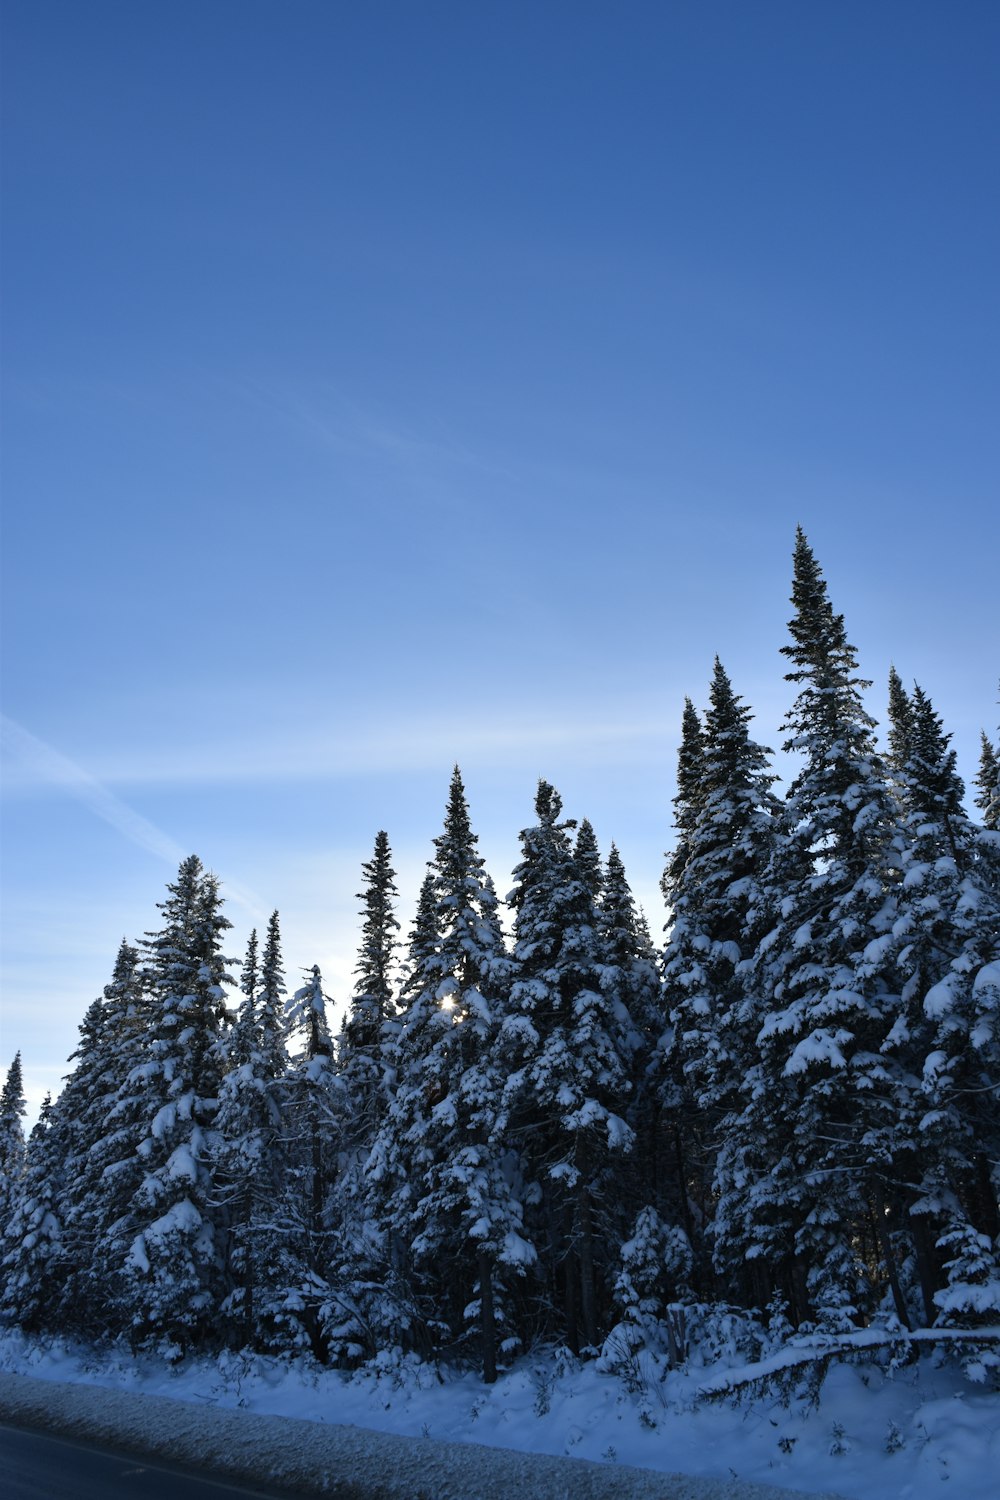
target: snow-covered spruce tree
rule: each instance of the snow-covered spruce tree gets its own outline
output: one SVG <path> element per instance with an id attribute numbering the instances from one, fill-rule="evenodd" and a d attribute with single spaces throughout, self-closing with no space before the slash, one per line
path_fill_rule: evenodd
<path id="1" fill-rule="evenodd" d="M 225 1021 L 224 985 L 231 982 L 221 948 L 222 936 L 231 925 L 223 913 L 217 878 L 205 871 L 196 855 L 184 860 L 164 902 L 158 904 L 165 925 L 145 938 L 146 980 L 151 996 L 150 1028 L 143 1058 L 130 1072 L 125 1086 L 132 1091 L 145 1132 L 137 1147 L 144 1175 L 130 1205 L 128 1217 L 135 1232 L 125 1258 L 123 1295 L 132 1337 L 142 1342 L 159 1341 L 173 1352 L 217 1338 L 217 1314 L 224 1292 L 220 1217 L 213 1192 L 214 1125 L 221 1071 L 220 1039 Z"/>
<path id="2" fill-rule="evenodd" d="M 603 987 L 614 999 L 623 1047 L 633 1085 L 624 1114 L 635 1135 L 636 1145 L 626 1162 L 615 1165 L 619 1188 L 615 1198 L 615 1223 L 603 1226 L 608 1235 L 618 1241 L 627 1233 L 638 1207 L 649 1199 L 656 1174 L 657 1101 L 649 1086 L 651 1058 L 664 1030 L 664 1019 L 659 958 L 642 913 L 637 909 L 617 846 L 612 842 L 605 868 L 597 913 Z"/>
<path id="3" fill-rule="evenodd" d="M 697 1252 L 698 1284 L 706 1290 L 710 1273 L 705 1254 L 705 1230 L 711 1228 L 713 1180 L 718 1148 L 740 1107 L 740 1086 L 753 1061 L 759 1019 L 747 994 L 746 964 L 771 921 L 763 891 L 779 811 L 767 751 L 749 737 L 750 712 L 734 690 L 721 662 L 716 657 L 701 742 L 700 768 L 695 788 L 686 788 L 679 814 L 683 819 L 684 858 L 664 875 L 663 887 L 670 915 L 664 966 L 664 996 L 674 1034 L 673 1066 L 680 1071 L 680 1105 L 672 1114 L 679 1174 L 681 1220 Z"/>
<path id="4" fill-rule="evenodd" d="M 663 1015 L 658 955 L 643 913 L 637 908 L 617 845 L 612 842 L 605 868 L 597 911 L 599 936 L 604 964 L 615 971 L 610 977 L 626 1010 L 618 1018 L 629 1037 L 629 1047 L 639 1064 L 659 1038 L 662 1029 Z"/>
<path id="5" fill-rule="evenodd" d="M 388 1105 L 384 1056 L 386 1025 L 395 1013 L 392 978 L 399 925 L 394 909 L 398 897 L 387 832 L 377 832 L 372 859 L 361 867 L 366 883 L 357 898 L 362 901 L 362 935 L 355 971 L 357 979 L 341 1039 L 340 1072 L 348 1103 L 347 1144 L 367 1154 Z"/>
<path id="6" fill-rule="evenodd" d="M 978 792 L 975 800 L 983 815 L 983 826 L 989 831 L 1000 832 L 1000 750 L 995 749 L 983 731 L 981 737 L 981 754 L 977 780 Z"/>
<path id="7" fill-rule="evenodd" d="M 574 855 L 578 872 L 595 902 L 599 901 L 604 883 L 600 851 L 595 832 L 589 820 L 585 818 L 580 821 L 575 843 Z"/>
<path id="8" fill-rule="evenodd" d="M 909 1150 L 898 1151 L 900 1173 L 910 1185 L 909 1217 L 913 1230 L 928 1322 L 938 1309 L 943 1320 L 957 1325 L 996 1322 L 1000 1309 L 1000 1167 L 1000 899 L 978 850 L 982 835 L 964 812 L 964 789 L 947 736 L 928 696 L 917 686 L 908 702 L 905 762 L 901 772 L 904 800 L 904 879 L 896 930 L 906 1009 L 905 1025 L 921 1083 L 900 1112 L 900 1123 L 910 1121 Z"/>
<path id="9" fill-rule="evenodd" d="M 562 1303 L 561 1322 L 570 1348 L 596 1347 L 609 1306 L 613 1269 L 607 1247 L 595 1233 L 595 1217 L 616 1165 L 633 1144 L 633 1132 L 623 1117 L 631 1089 L 629 1035 L 632 1029 L 622 998 L 606 981 L 597 911 L 587 882 L 577 866 L 569 835 L 575 823 L 561 820 L 562 800 L 551 785 L 541 780 L 535 804 L 538 824 L 521 832 L 523 852 L 510 901 L 516 913 L 514 957 L 519 969 L 501 1032 L 501 1048 L 512 1070 L 505 1091 L 516 1138 L 530 1164 L 530 1176 L 541 1185 L 542 1200 L 533 1219 L 545 1247 L 543 1258 L 555 1304 Z"/>
<path id="10" fill-rule="evenodd" d="M 635 1094 L 632 1113 L 636 1116 L 640 1145 L 638 1159 L 649 1166 L 649 1184 L 642 1197 L 653 1202 L 661 1212 L 680 1216 L 689 1232 L 693 1229 L 686 1183 L 685 1143 L 679 1131 L 684 1113 L 685 1090 L 674 1028 L 670 1023 L 661 985 L 660 1014 L 650 1039 L 649 1054 Z M 690 839 L 700 807 L 704 737 L 701 718 L 690 696 L 684 700 L 673 807 L 677 839 L 673 851 L 669 852 L 660 885 L 667 907 L 667 932 L 674 918 L 670 906 L 671 892 L 679 887 L 690 852 Z"/>
<path id="11" fill-rule="evenodd" d="M 103 1091 L 105 1036 L 104 999 L 98 997 L 88 1009 L 80 1026 L 80 1042 L 71 1059 L 77 1063 L 54 1105 L 48 1097 L 29 1141 L 27 1166 L 17 1211 L 6 1235 L 3 1258 L 7 1283 L 3 1306 L 10 1317 L 25 1328 L 94 1333 L 101 1328 L 93 1284 L 93 1235 L 85 1232 L 81 1206 L 99 1187 L 90 1168 L 90 1150 L 104 1120 L 94 1109 Z"/>
<path id="12" fill-rule="evenodd" d="M 138 1228 L 131 1209 L 146 1168 L 137 1151 L 147 1132 L 143 1100 L 131 1083 L 132 1070 L 144 1059 L 150 1040 L 153 1002 L 140 971 L 138 949 L 123 939 L 117 954 L 111 979 L 85 1020 L 75 1058 L 77 1064 L 56 1104 L 61 1127 L 65 1121 L 68 1139 L 62 1212 L 64 1283 L 59 1313 L 66 1326 L 86 1335 L 121 1331 L 128 1325 L 124 1284 L 127 1255 Z"/>
<path id="13" fill-rule="evenodd" d="M 283 1114 L 286 1125 L 285 1143 L 288 1166 L 279 1220 L 284 1228 L 278 1267 L 271 1270 L 282 1288 L 276 1317 L 285 1346 L 310 1347 L 315 1357 L 325 1360 L 329 1355 L 328 1323 L 339 1316 L 330 1279 L 333 1244 L 329 1197 L 337 1176 L 344 1126 L 343 1091 L 337 1075 L 321 972 L 317 964 L 306 972 L 306 981 L 286 1006 L 286 1038 L 291 1061 L 285 1077 Z"/>
<path id="14" fill-rule="evenodd" d="M 684 1319 L 670 1316 L 670 1303 L 684 1296 L 692 1267 L 691 1245 L 683 1230 L 664 1221 L 652 1206 L 647 1205 L 638 1211 L 630 1237 L 621 1246 L 619 1271 L 614 1286 L 614 1300 L 622 1319 L 605 1346 L 605 1356 L 618 1372 L 641 1388 L 641 1378 L 635 1357 L 642 1347 L 665 1351 L 672 1366 L 681 1363 L 685 1352 L 680 1335 Z"/>
<path id="15" fill-rule="evenodd" d="M 0 1234 L 2 1234 L 12 1211 L 18 1183 L 24 1168 L 26 1146 L 22 1121 L 26 1113 L 26 1108 L 20 1052 L 17 1052 L 8 1070 L 0 1097 Z"/>
<path id="16" fill-rule="evenodd" d="M 385 1284 L 389 1273 L 383 1258 L 384 1245 L 369 1213 L 365 1169 L 374 1140 L 388 1108 L 394 1074 L 392 1057 L 398 1030 L 393 990 L 398 924 L 394 908 L 398 896 L 387 833 L 378 831 L 371 860 L 363 864 L 364 888 L 357 895 L 361 902 L 362 932 L 355 971 L 356 983 L 338 1045 L 338 1072 L 343 1095 L 340 1163 L 329 1208 L 332 1226 L 330 1282 L 337 1288 L 338 1306 L 327 1330 L 331 1358 L 337 1363 L 351 1363 L 378 1351 L 386 1302 Z"/>
<path id="17" fill-rule="evenodd" d="M 910 741 L 912 725 L 912 717 L 910 701 L 896 668 L 891 664 L 888 679 L 888 746 L 887 765 L 894 783 L 901 789 L 901 796 L 905 799 L 905 770 L 910 751 Z"/>
<path id="18" fill-rule="evenodd" d="M 52 1312 L 57 1303 L 61 1279 L 59 1273 L 61 1232 L 58 1201 L 63 1169 L 57 1132 L 53 1131 L 51 1097 L 47 1094 L 27 1144 L 24 1169 L 14 1195 L 13 1207 L 0 1241 L 0 1317 L 32 1333 L 52 1325 Z"/>
<path id="19" fill-rule="evenodd" d="M 674 851 L 667 856 L 668 861 L 661 879 L 661 888 L 669 905 L 668 893 L 679 880 L 690 851 L 690 835 L 700 806 L 702 765 L 704 750 L 704 736 L 700 717 L 691 698 L 686 696 L 682 718 L 681 741 L 678 754 L 676 794 L 673 800 L 677 836 Z"/>
<path id="20" fill-rule="evenodd" d="M 455 1346 L 477 1334 L 484 1380 L 496 1379 L 498 1354 L 512 1349 L 507 1290 L 536 1258 L 534 1250 L 524 1237 L 516 1160 L 503 1139 L 503 1061 L 498 1050 L 511 967 L 505 951 L 494 888 L 479 852 L 458 767 L 451 780 L 443 833 L 436 839 L 429 883 L 425 882 L 411 953 L 410 1002 L 402 1018 L 397 1053 L 397 1088 L 372 1154 L 368 1172 L 389 1235 L 408 1247 L 411 1284 L 424 1311 L 423 1324 L 431 1344 Z"/>
<path id="21" fill-rule="evenodd" d="M 386 1111 L 363 1169 L 362 1235 L 356 1245 L 354 1273 L 340 1275 L 348 1296 L 353 1298 L 360 1344 L 373 1350 L 406 1345 L 426 1350 L 430 1348 L 416 1304 L 408 1222 L 406 1168 L 397 1130 L 392 1124 L 394 1102 L 401 1077 L 409 1072 L 409 1057 L 420 1050 L 420 1034 L 438 1008 L 428 987 L 429 965 L 435 962 L 440 940 L 440 927 L 435 892 L 435 873 L 431 865 L 421 884 L 413 925 L 408 933 L 395 1014 L 384 1024 L 382 1054 L 387 1101 Z M 350 1225 L 346 1225 L 345 1248 L 350 1241 Z"/>
<path id="22" fill-rule="evenodd" d="M 819 565 L 800 529 L 794 555 L 792 643 L 784 648 L 799 695 L 787 719 L 785 749 L 804 760 L 789 790 L 762 901 L 775 923 L 758 946 L 750 977 L 758 1014 L 756 1056 L 741 1085 L 742 1107 L 731 1116 L 719 1171 L 720 1200 L 716 1217 L 716 1260 L 724 1274 L 757 1259 L 774 1287 L 790 1302 L 796 1321 L 813 1317 L 829 1328 L 849 1328 L 857 1314 L 872 1307 L 882 1288 L 877 1246 L 862 1255 L 873 1203 L 894 1191 L 892 1163 L 901 1040 L 894 1028 L 901 1012 L 892 931 L 896 913 L 898 813 L 874 747 L 873 722 L 863 705 L 854 649 L 847 640 L 842 616 L 834 614 Z"/>
<path id="23" fill-rule="evenodd" d="M 279 1216 L 287 1169 L 283 1104 L 283 1083 L 288 1063 L 284 1039 L 283 1010 L 284 983 L 281 954 L 279 916 L 275 910 L 269 920 L 262 961 L 258 961 L 257 931 L 251 933 L 241 978 L 242 1001 L 235 1021 L 224 1041 L 224 1068 L 216 1120 L 216 1199 L 224 1209 L 228 1228 L 226 1264 L 227 1297 L 223 1307 L 237 1337 L 246 1344 L 266 1345 L 273 1340 L 276 1293 L 275 1270 L 279 1264 L 284 1231 Z"/>

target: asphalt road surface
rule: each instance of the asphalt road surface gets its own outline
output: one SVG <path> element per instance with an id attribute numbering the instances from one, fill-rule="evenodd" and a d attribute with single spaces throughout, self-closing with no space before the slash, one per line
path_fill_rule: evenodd
<path id="1" fill-rule="evenodd" d="M 181 1468 L 173 1468 L 122 1453 L 0 1424 L 0 1488 L 5 1500 L 228 1500 L 238 1497 L 254 1497 L 258 1500 L 277 1500 L 290 1492 L 243 1487 L 237 1483 L 203 1478 Z"/>

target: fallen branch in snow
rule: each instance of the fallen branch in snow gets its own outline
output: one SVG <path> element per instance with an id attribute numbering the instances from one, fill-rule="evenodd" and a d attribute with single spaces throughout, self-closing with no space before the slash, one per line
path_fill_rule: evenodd
<path id="1" fill-rule="evenodd" d="M 862 1329 L 848 1334 L 819 1336 L 812 1343 L 792 1344 L 770 1358 L 712 1378 L 698 1387 L 698 1396 L 707 1399 L 723 1398 L 755 1386 L 762 1387 L 776 1379 L 799 1370 L 812 1369 L 821 1380 L 833 1360 L 885 1349 L 898 1356 L 913 1351 L 914 1346 L 939 1344 L 994 1345 L 1000 1347 L 1000 1325 L 978 1329 L 928 1329 L 887 1331 L 883 1329 Z"/>

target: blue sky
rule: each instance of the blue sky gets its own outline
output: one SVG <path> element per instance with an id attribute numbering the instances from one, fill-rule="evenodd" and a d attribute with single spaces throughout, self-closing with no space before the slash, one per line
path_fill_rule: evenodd
<path id="1" fill-rule="evenodd" d="M 997 724 L 1000 8 L 991 3 L 420 3 L 248 0 L 7 0 L 4 10 L 3 419 L 4 982 L 0 1066 L 20 1047 L 33 1099 L 59 1082 L 85 1006 L 107 980 L 119 939 L 156 925 L 155 905 L 182 855 L 194 849 L 225 881 L 237 955 L 252 924 L 281 909 L 289 975 L 318 960 L 336 1001 L 347 996 L 356 943 L 359 868 L 379 827 L 389 830 L 408 920 L 457 759 L 483 849 L 503 892 L 541 774 L 620 849 L 655 930 L 683 695 L 702 703 L 717 650 L 772 746 L 791 696 L 782 677 L 794 525 L 807 529 L 882 713 L 889 662 L 929 690 L 972 777 L 980 728 Z"/>

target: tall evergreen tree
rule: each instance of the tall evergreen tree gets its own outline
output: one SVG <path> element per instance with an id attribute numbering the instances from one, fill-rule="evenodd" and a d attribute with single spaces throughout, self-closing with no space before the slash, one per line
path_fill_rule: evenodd
<path id="1" fill-rule="evenodd" d="M 982 810 L 984 827 L 991 832 L 1000 832 L 1000 750 L 995 749 L 984 732 L 981 733 L 981 755 L 977 781 L 978 791 L 975 804 Z"/>
<path id="2" fill-rule="evenodd" d="M 552 785 L 541 781 L 536 800 L 537 825 L 522 832 L 523 856 L 510 900 L 515 912 L 515 959 L 519 968 L 501 1038 L 513 1068 L 506 1090 L 516 1128 L 532 1162 L 532 1176 L 542 1184 L 541 1224 L 547 1239 L 546 1262 L 561 1284 L 552 1290 L 562 1297 L 565 1332 L 571 1347 L 597 1345 L 601 1318 L 609 1307 L 613 1270 L 595 1233 L 595 1220 L 615 1160 L 633 1147 L 633 1131 L 624 1118 L 631 1086 L 630 1060 L 623 1040 L 630 1030 L 622 997 L 605 985 L 598 916 L 589 885 L 579 869 L 569 837 L 575 823 L 561 820 L 562 802 Z"/>
<path id="3" fill-rule="evenodd" d="M 734 691 L 721 662 L 716 657 L 702 742 L 700 777 L 685 836 L 688 850 L 677 880 L 665 879 L 665 892 L 672 915 L 665 962 L 665 984 L 685 1076 L 701 1108 L 715 1113 L 730 1102 L 745 1061 L 747 1046 L 743 966 L 765 932 L 769 917 L 762 888 L 772 851 L 779 805 L 771 790 L 774 780 L 769 764 L 770 751 L 757 745 L 749 736 L 751 713 Z"/>
<path id="4" fill-rule="evenodd" d="M 495 891 L 477 847 L 460 772 L 456 766 L 451 783 L 443 833 L 437 838 L 411 947 L 411 999 L 400 1026 L 398 1088 L 373 1152 L 370 1173 L 382 1195 L 389 1232 L 409 1247 L 415 1287 L 430 1306 L 442 1308 L 448 1339 L 460 1339 L 468 1328 L 478 1333 L 485 1380 L 496 1379 L 499 1335 L 505 1320 L 503 1286 L 534 1260 L 534 1251 L 522 1235 L 522 1211 L 504 1162 L 501 1065 L 497 1047 L 510 971 L 498 915 Z"/>
<path id="5" fill-rule="evenodd" d="M 142 1339 L 164 1338 L 176 1349 L 209 1337 L 222 1293 L 223 1250 L 213 1192 L 214 1125 L 221 1071 L 220 1038 L 225 1020 L 224 986 L 231 982 L 221 948 L 222 935 L 232 926 L 223 914 L 217 878 L 205 872 L 196 855 L 184 860 L 160 907 L 165 925 L 146 938 L 147 982 L 152 993 L 151 1027 L 144 1060 L 130 1072 L 128 1083 L 138 1098 L 146 1134 L 137 1147 L 145 1173 L 131 1205 L 135 1233 L 125 1258 L 127 1303 L 133 1335 Z"/>
<path id="6" fill-rule="evenodd" d="M 892 968 L 899 818 L 874 747 L 874 722 L 864 708 L 854 649 L 848 641 L 842 616 L 834 613 L 820 567 L 800 528 L 794 553 L 792 643 L 784 648 L 799 695 L 786 721 L 785 749 L 804 761 L 789 791 L 762 904 L 774 913 L 774 925 L 758 945 L 753 974 L 757 1056 L 742 1084 L 743 1106 L 734 1116 L 715 1235 L 720 1269 L 757 1260 L 791 1303 L 798 1318 L 817 1317 L 827 1326 L 845 1328 L 881 1291 L 859 1249 L 873 1200 L 885 1195 L 891 1180 L 891 1142 L 899 1068 L 894 1028 L 901 1006 Z"/>
<path id="7" fill-rule="evenodd" d="M 77 1063 L 54 1105 L 48 1097 L 40 1119 L 29 1141 L 28 1168 L 17 1233 L 10 1235 L 7 1255 L 9 1308 L 22 1327 L 93 1333 L 100 1327 L 92 1292 L 94 1237 L 81 1207 L 101 1188 L 90 1168 L 90 1151 L 104 1124 L 96 1109 L 105 1067 L 104 1052 L 107 1045 L 103 996 L 91 1003 L 80 1026 L 80 1041 L 70 1060 Z"/>
<path id="8" fill-rule="evenodd" d="M 22 1122 L 26 1112 L 20 1051 L 18 1051 L 9 1067 L 0 1096 L 0 1233 L 3 1232 L 12 1211 L 18 1184 L 23 1171 L 26 1146 Z"/>
<path id="9" fill-rule="evenodd" d="M 1000 1262 L 994 1245 L 1000 1245 L 1000 1169 L 1000 933 L 1000 898 L 978 853 L 980 834 L 964 812 L 964 790 L 949 737 L 926 694 L 917 685 L 911 698 L 908 755 L 902 774 L 907 812 L 904 830 L 904 875 L 896 932 L 906 1005 L 905 1029 L 922 1085 L 898 1112 L 897 1134 L 912 1145 L 898 1154 L 898 1165 L 910 1184 L 910 1220 L 913 1226 L 926 1316 L 932 1318 L 937 1308 L 950 1322 L 993 1320 L 1000 1309 Z"/>
<path id="10" fill-rule="evenodd" d="M 224 1308 L 247 1343 L 266 1341 L 274 1328 L 276 1275 L 281 1253 L 280 1205 L 287 1166 L 282 1086 L 287 1068 L 283 1021 L 284 984 L 281 959 L 279 918 L 276 910 L 269 920 L 262 965 L 258 961 L 257 933 L 252 931 L 241 978 L 242 1004 L 224 1043 L 225 1067 L 216 1119 L 216 1197 L 225 1205 L 228 1230 L 226 1268 L 227 1299 Z"/>
<path id="11" fill-rule="evenodd" d="M 692 700 L 686 696 L 683 710 L 681 741 L 678 754 L 677 787 L 674 803 L 677 840 L 662 877 L 661 886 L 669 906 L 669 889 L 680 877 L 689 854 L 689 836 L 699 809 L 701 794 L 702 761 L 704 750 L 704 736 L 700 717 Z"/>
<path id="12" fill-rule="evenodd" d="M 663 881 L 671 919 L 664 966 L 664 990 L 674 1037 L 673 1065 L 680 1070 L 680 1108 L 673 1111 L 675 1152 L 680 1174 L 679 1209 L 685 1229 L 698 1244 L 694 1223 L 706 1224 L 712 1216 L 712 1181 L 723 1119 L 739 1108 L 739 1090 L 754 1059 L 755 1013 L 747 994 L 746 966 L 771 917 L 763 894 L 779 809 L 771 789 L 774 779 L 769 767 L 769 751 L 755 743 L 749 735 L 750 711 L 735 692 L 720 661 L 716 657 L 703 733 L 698 781 L 685 792 L 685 857 Z M 685 770 L 693 784 L 693 767 Z"/>
<path id="13" fill-rule="evenodd" d="M 657 955 L 644 917 L 636 906 L 620 853 L 612 841 L 603 876 L 598 914 L 598 926 L 604 963 L 614 971 L 609 977 L 626 1008 L 617 1017 L 625 1035 L 625 1045 L 641 1067 L 643 1059 L 659 1038 L 663 1018 Z"/>
<path id="14" fill-rule="evenodd" d="M 329 1197 L 336 1182 L 344 1129 L 343 1091 L 337 1074 L 320 967 L 314 964 L 286 1007 L 286 1035 L 291 1058 L 284 1089 L 288 1170 L 281 1216 L 287 1227 L 281 1271 L 285 1286 L 283 1311 L 278 1318 L 289 1341 L 301 1345 L 307 1342 L 315 1356 L 325 1360 L 329 1354 L 330 1288 L 329 1272 L 334 1251 Z"/>
<path id="15" fill-rule="evenodd" d="M 122 939 L 110 981 L 84 1021 L 74 1070 L 59 1101 L 59 1113 L 72 1121 L 64 1200 L 63 1225 L 66 1279 L 60 1308 L 69 1325 L 83 1332 L 121 1329 L 127 1306 L 124 1287 L 126 1257 L 138 1226 L 131 1210 L 146 1168 L 138 1150 L 148 1131 L 144 1094 L 133 1085 L 132 1073 L 146 1055 L 151 1036 L 154 1003 L 141 973 L 138 949 Z"/>
<path id="16" fill-rule="evenodd" d="M 28 1139 L 24 1169 L 17 1186 L 5 1231 L 0 1236 L 0 1314 L 32 1333 L 51 1325 L 51 1312 L 58 1299 L 61 1238 L 58 1203 L 63 1164 L 58 1133 L 53 1130 L 51 1096 L 46 1094 L 38 1120 Z"/>
<path id="17" fill-rule="evenodd" d="M 627 1234 L 639 1206 L 647 1202 L 658 1174 L 658 1093 L 650 1064 L 665 1025 L 659 958 L 644 917 L 636 906 L 619 851 L 613 842 L 607 859 L 600 902 L 597 913 L 603 990 L 613 998 L 617 1037 L 632 1085 L 624 1115 L 637 1141 L 624 1170 L 624 1162 L 617 1169 L 618 1194 L 608 1194 L 601 1229 L 609 1243 L 618 1242 Z"/>
<path id="18" fill-rule="evenodd" d="M 341 1075 L 349 1104 L 349 1136 L 358 1148 L 369 1149 L 387 1105 L 386 1069 L 383 1055 L 386 1042 L 386 1026 L 395 1013 L 392 977 L 399 924 L 394 911 L 398 896 L 387 833 L 377 832 L 372 859 L 362 866 L 366 886 L 357 896 L 362 902 L 362 938 L 355 970 L 357 980 L 342 1038 Z"/>

